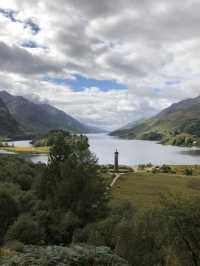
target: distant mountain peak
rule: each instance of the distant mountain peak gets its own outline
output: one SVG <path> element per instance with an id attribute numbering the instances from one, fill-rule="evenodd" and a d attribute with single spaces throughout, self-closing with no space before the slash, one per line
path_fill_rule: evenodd
<path id="1" fill-rule="evenodd" d="M 30 134 L 45 133 L 49 131 L 49 130 L 60 129 L 75 133 L 92 133 L 97 132 L 88 126 L 80 122 L 76 119 L 62 111 L 46 103 L 36 103 L 29 100 L 22 96 L 15 96 L 8 93 L 8 92 L 4 90 L 0 92 L 0 97 L 4 103 L 7 107 L 10 113 L 15 119 L 23 128 L 26 133 Z"/>

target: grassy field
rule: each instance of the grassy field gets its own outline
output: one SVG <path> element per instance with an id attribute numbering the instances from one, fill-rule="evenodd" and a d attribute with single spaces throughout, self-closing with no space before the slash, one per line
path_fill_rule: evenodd
<path id="1" fill-rule="evenodd" d="M 144 208 L 159 207 L 160 205 L 161 194 L 169 196 L 169 193 L 173 195 L 180 195 L 185 197 L 196 196 L 200 196 L 200 176 L 189 176 L 173 174 L 164 174 L 160 173 L 156 174 L 141 172 L 136 173 L 131 173 L 121 176 L 113 188 L 112 194 L 113 196 L 112 204 L 116 203 L 117 201 L 121 201 L 126 200 L 130 202 L 135 206 L 140 208 Z"/>
<path id="2" fill-rule="evenodd" d="M 48 154 L 49 150 L 49 147 L 0 147 L 0 150 L 3 150 L 8 152 L 17 153 L 22 153 L 39 154 Z"/>

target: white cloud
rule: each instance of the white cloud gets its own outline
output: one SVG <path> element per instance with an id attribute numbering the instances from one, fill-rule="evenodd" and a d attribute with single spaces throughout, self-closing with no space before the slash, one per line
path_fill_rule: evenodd
<path id="1" fill-rule="evenodd" d="M 5 10 L 12 9 L 16 12 L 16 22 L 1 13 L 0 14 L 0 89 L 7 89 L 11 92 L 29 97 L 36 97 L 49 102 L 87 123 L 104 126 L 108 128 L 115 128 L 135 119 L 153 114 L 171 103 L 187 97 L 193 97 L 200 94 L 199 77 L 200 63 L 199 59 L 200 49 L 199 26 L 200 22 L 200 2 L 196 0 L 188 0 L 184 1 L 176 0 L 138 0 L 134 1 L 128 0 L 91 0 L 59 0 L 55 1 L 41 0 L 28 1 L 24 0 L 9 0 L 0 2 L 0 8 Z M 41 79 L 49 73 L 53 76 L 69 77 L 76 73 L 95 79 L 110 79 L 122 82 L 128 87 L 127 91 L 112 90 L 104 92 L 97 88 L 89 88 L 84 91 L 74 92 L 71 87 L 56 85 Z M 23 25 L 29 18 L 42 29 L 36 34 L 29 28 Z M 30 41 L 38 45 L 33 49 L 21 45 Z"/>

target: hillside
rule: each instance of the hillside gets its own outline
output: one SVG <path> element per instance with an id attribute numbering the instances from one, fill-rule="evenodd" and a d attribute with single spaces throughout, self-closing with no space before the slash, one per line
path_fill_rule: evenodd
<path id="1" fill-rule="evenodd" d="M 188 99 L 174 104 L 164 110 L 154 117 L 146 120 L 136 125 L 129 129 L 122 130 L 118 130 L 111 133 L 111 135 L 115 136 L 119 136 L 123 138 L 130 138 L 159 141 L 164 144 L 168 144 L 180 146 L 187 146 L 200 145 L 200 97 L 192 99 Z"/>
<path id="2" fill-rule="evenodd" d="M 11 95 L 5 91 L 0 91 L 0 97 L 3 101 L 11 114 L 15 119 L 18 122 L 23 126 L 24 131 L 28 134 L 32 134 L 45 133 L 51 130 L 57 129 L 61 129 L 77 133 L 93 133 L 94 131 L 87 126 L 70 116 L 64 112 L 48 104 L 34 103 L 23 97 L 19 96 L 15 96 Z"/>
<path id="3" fill-rule="evenodd" d="M 14 118 L 13 118 L 8 109 L 2 100 L 0 98 L 0 136 L 4 138 L 10 138 L 13 136 L 20 136 L 22 133 L 22 129 L 21 131 L 20 126 Z"/>

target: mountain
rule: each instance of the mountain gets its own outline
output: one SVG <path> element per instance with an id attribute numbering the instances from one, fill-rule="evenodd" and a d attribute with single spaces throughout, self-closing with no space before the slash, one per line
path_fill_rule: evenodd
<path id="1" fill-rule="evenodd" d="M 119 136 L 123 138 L 131 138 L 149 140 L 154 140 L 159 141 L 164 144 L 168 144 L 180 146 L 187 146 L 200 145 L 200 95 L 199 97 L 191 99 L 184 100 L 180 102 L 173 104 L 169 107 L 160 112 L 159 114 L 136 125 L 128 129 L 116 130 L 110 134 L 114 136 Z"/>
<path id="2" fill-rule="evenodd" d="M 124 126 L 118 129 L 117 131 L 126 130 L 130 129 L 141 123 L 147 119 L 148 118 L 144 119 L 146 118 L 143 118 L 136 120 L 132 122 L 130 122 Z"/>
<path id="3" fill-rule="evenodd" d="M 48 104 L 39 103 L 35 103 L 21 96 L 14 96 L 5 91 L 0 91 L 0 97 L 4 103 L 7 107 L 10 113 L 15 119 L 23 128 L 24 132 L 28 134 L 32 134 L 45 133 L 51 130 L 58 129 L 66 130 L 75 133 L 94 133 L 94 130 L 75 119 L 64 112 Z"/>
<path id="4" fill-rule="evenodd" d="M 22 135 L 23 133 L 20 127 L 20 126 L 14 118 L 13 118 L 8 109 L 2 100 L 0 98 L 0 136 L 3 138 L 12 138 L 13 136 L 17 136 L 15 137 Z"/>

